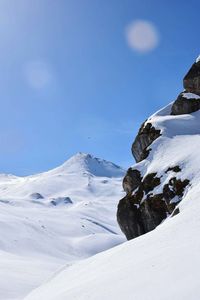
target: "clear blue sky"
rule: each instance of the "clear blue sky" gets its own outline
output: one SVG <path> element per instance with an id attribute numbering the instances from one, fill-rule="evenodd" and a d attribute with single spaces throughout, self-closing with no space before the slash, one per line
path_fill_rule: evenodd
<path id="1" fill-rule="evenodd" d="M 60 164 L 78 151 L 86 152 L 112 161 L 126 167 L 133 163 L 130 147 L 139 126 L 151 113 L 173 100 L 182 89 L 182 78 L 200 51 L 199 26 L 200 1 L 189 1 L 113 0 L 0 0 L 0 99 L 1 103 L 0 130 L 0 172 L 13 173 L 19 175 L 25 175 L 47 170 Z M 156 30 L 158 39 L 155 48 L 145 52 L 132 48 L 127 39 L 127 26 L 138 20 L 151 22 Z"/>

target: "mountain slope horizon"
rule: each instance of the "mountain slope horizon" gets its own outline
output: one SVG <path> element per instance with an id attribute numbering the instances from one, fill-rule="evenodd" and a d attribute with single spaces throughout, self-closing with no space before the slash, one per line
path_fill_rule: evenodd
<path id="1" fill-rule="evenodd" d="M 125 172 L 122 168 L 112 163 L 85 153 L 78 153 L 60 166 L 43 173 L 22 177 L 11 175 L 0 174 L 0 279 L 0 299 L 5 300 L 21 300 L 26 294 L 46 280 L 65 263 L 69 265 L 123 242 L 124 238 L 121 233 L 116 220 L 117 199 L 123 196 L 121 182 Z M 12 289 L 9 287 L 12 281 Z"/>
<path id="2" fill-rule="evenodd" d="M 119 175 L 120 177 L 120 170 L 123 170 L 123 168 L 116 164 L 104 159 L 101 159 L 89 153 L 78 151 L 80 152 L 77 152 L 66 160 L 61 164 L 51 169 L 36 173 L 23 176 L 19 175 L 17 175 L 11 172 L 7 173 L 3 172 L 2 173 L 0 169 L 0 176 L 3 177 L 3 176 L 8 177 L 24 177 L 24 178 L 32 176 L 36 176 L 43 173 L 52 172 L 61 169 L 67 169 L 69 172 L 71 167 L 73 172 L 73 164 L 74 166 L 74 171 L 81 171 L 83 169 L 96 176 L 104 176 L 101 174 L 93 174 L 96 170 L 92 168 L 92 164 L 96 163 L 96 165 L 100 164 L 104 166 L 105 168 L 105 173 L 107 168 L 108 172 L 104 175 L 108 177 L 109 173 L 109 167 L 110 165 L 111 170 L 116 168 L 116 170 L 119 169 Z M 78 170 L 78 163 L 80 168 Z M 116 175 L 111 173 L 112 176 Z M 77 166 L 75 170 L 75 165 Z"/>

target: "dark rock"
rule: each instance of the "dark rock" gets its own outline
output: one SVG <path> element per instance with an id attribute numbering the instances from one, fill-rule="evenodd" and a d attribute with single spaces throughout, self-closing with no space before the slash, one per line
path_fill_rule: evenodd
<path id="1" fill-rule="evenodd" d="M 173 199 L 176 195 L 173 189 L 172 190 L 172 186 L 168 183 L 169 184 L 165 184 L 163 188 L 163 194 L 164 198 L 168 204 L 170 203 L 171 199 Z"/>
<path id="2" fill-rule="evenodd" d="M 127 239 L 131 239 L 148 232 L 155 228 L 169 215 L 173 216 L 179 213 L 178 204 L 182 199 L 185 189 L 189 184 L 189 180 L 187 179 L 182 180 L 175 177 L 176 173 L 181 172 L 181 168 L 177 165 L 177 166 L 168 167 L 168 169 L 164 171 L 165 175 L 163 180 L 166 180 L 166 174 L 170 171 L 169 176 L 173 175 L 174 177 L 170 178 L 168 182 L 162 183 L 162 176 L 158 177 L 156 173 L 151 173 L 142 178 L 140 172 L 135 169 L 129 169 L 123 181 L 123 187 L 127 195 L 119 202 L 117 214 L 117 219 L 122 232 L 126 235 Z M 200 61 L 197 61 L 191 68 L 183 80 L 185 91 L 181 93 L 173 104 L 171 110 L 171 115 L 179 115 L 192 113 L 200 109 Z M 136 161 L 139 162 L 146 158 L 151 150 L 149 146 L 158 138 L 161 136 L 161 130 L 157 129 L 148 121 L 145 121 L 142 125 L 132 145 L 132 153 Z M 159 192 L 154 189 L 160 185 Z M 193 93 L 189 95 L 185 93 Z"/>
<path id="3" fill-rule="evenodd" d="M 180 213 L 180 212 L 179 208 L 175 208 L 171 216 L 172 217 Z"/>
<path id="4" fill-rule="evenodd" d="M 169 180 L 169 185 L 173 190 L 175 194 L 176 195 L 180 197 L 182 197 L 184 192 L 185 187 L 189 184 L 189 180 L 187 179 L 186 179 L 182 181 L 180 179 L 176 179 L 176 177 L 174 177 Z"/>
<path id="5" fill-rule="evenodd" d="M 36 192 L 37 193 L 33 193 L 30 195 L 32 199 L 39 200 L 40 199 L 44 199 L 44 198 L 40 193 Z"/>
<path id="6" fill-rule="evenodd" d="M 108 182 L 108 180 L 102 180 L 103 185 L 104 184 L 107 184 Z"/>
<path id="7" fill-rule="evenodd" d="M 160 178 L 155 176 L 158 174 L 156 173 L 151 173 L 147 175 L 144 179 L 142 183 L 142 186 L 145 193 L 146 194 L 150 191 L 151 191 L 157 186 L 160 184 Z"/>
<path id="8" fill-rule="evenodd" d="M 184 97 L 184 92 L 180 94 L 177 99 L 173 104 L 171 110 L 171 115 L 176 115 L 187 114 L 192 113 L 200 109 L 200 99 L 192 98 L 188 99 Z"/>
<path id="9" fill-rule="evenodd" d="M 167 173 L 169 172 L 172 171 L 176 173 L 180 172 L 181 170 L 181 168 L 177 165 L 178 166 L 170 167 L 164 172 Z"/>
<path id="10" fill-rule="evenodd" d="M 141 175 L 139 171 L 135 169 L 129 168 L 123 180 L 123 188 L 124 190 L 127 194 L 130 193 L 136 189 L 140 184 L 142 179 Z"/>
<path id="11" fill-rule="evenodd" d="M 167 215 L 166 211 L 167 211 L 166 205 L 162 198 L 162 195 L 156 195 L 156 196 L 149 198 L 148 201 L 144 201 L 140 206 L 138 204 L 134 204 L 134 198 L 125 197 L 121 199 L 118 205 L 117 220 L 123 233 L 125 234 L 127 239 L 129 240 L 137 237 L 150 231 L 154 229 L 165 219 Z"/>
<path id="12" fill-rule="evenodd" d="M 156 228 L 167 216 L 168 209 L 164 200 L 162 194 L 156 194 L 158 195 L 151 196 L 146 199 L 141 205 L 140 211 L 141 209 L 141 215 L 144 228 L 145 232 L 146 233 Z"/>
<path id="13" fill-rule="evenodd" d="M 122 231 L 125 235 L 128 240 L 141 235 L 145 233 L 141 217 L 141 213 L 139 209 L 137 209 L 137 205 L 133 204 L 128 197 L 123 197 L 125 198 L 121 199 L 118 205 L 117 216 L 117 220 L 120 227 Z"/>
<path id="14" fill-rule="evenodd" d="M 176 205 L 180 202 L 184 192 L 185 188 L 189 183 L 188 179 L 183 180 L 183 181 L 174 177 L 170 179 L 168 183 L 164 185 L 161 193 L 157 194 L 153 193 L 155 187 L 161 184 L 161 177 L 157 177 L 157 173 L 150 173 L 144 178 L 140 182 L 138 187 L 134 190 L 132 194 L 128 194 L 122 199 L 120 201 L 118 206 L 117 217 L 118 222 L 123 233 L 126 235 L 127 239 L 131 239 L 148 232 L 154 229 L 170 214 L 174 212 Z M 179 198 L 175 202 L 171 201 L 176 195 Z M 171 169 L 179 170 L 177 166 Z"/>
<path id="15" fill-rule="evenodd" d="M 137 162 L 141 161 L 147 157 L 149 153 L 150 149 L 148 149 L 149 145 L 161 135 L 160 130 L 154 128 L 150 122 L 147 123 L 143 123 L 132 145 L 132 153 L 136 161 Z"/>
<path id="16" fill-rule="evenodd" d="M 183 81 L 184 89 L 185 87 L 186 91 L 200 95 L 200 61 L 194 63 L 184 78 Z"/>
<path id="17" fill-rule="evenodd" d="M 58 198 L 53 198 L 50 203 L 54 206 L 66 204 L 71 204 L 73 203 L 70 197 L 56 197 Z"/>
<path id="18" fill-rule="evenodd" d="M 128 239 L 134 238 L 149 231 L 154 229 L 166 216 L 167 207 L 162 194 L 152 196 L 147 194 L 160 184 L 160 178 L 156 176 L 158 173 L 149 173 L 141 182 L 141 178 L 137 182 L 137 186 L 133 194 L 129 194 L 120 201 L 118 207 L 117 215 L 117 219 L 121 229 Z"/>

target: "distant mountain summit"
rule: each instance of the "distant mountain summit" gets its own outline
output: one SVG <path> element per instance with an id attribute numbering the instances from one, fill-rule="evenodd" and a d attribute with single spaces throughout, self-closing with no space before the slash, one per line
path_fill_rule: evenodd
<path id="1" fill-rule="evenodd" d="M 66 190 L 76 193 L 77 190 L 88 187 L 85 183 L 91 182 L 91 177 L 119 178 L 123 177 L 125 171 L 120 167 L 108 161 L 95 157 L 90 154 L 79 152 L 70 158 L 60 166 L 46 172 L 23 177 L 14 176 L 12 175 L 0 174 L 0 197 L 6 199 L 10 197 L 12 199 L 14 194 L 16 199 L 23 199 L 33 195 L 40 194 L 42 198 L 46 199 L 47 198 L 57 196 L 63 196 Z"/>
<path id="2" fill-rule="evenodd" d="M 82 153 L 83 152 L 79 152 L 73 156 L 68 160 L 60 167 L 57 169 L 62 169 L 67 171 L 68 172 L 87 172 L 87 173 L 95 176 L 108 177 L 119 177 L 123 176 L 124 172 L 124 170 L 120 167 L 116 165 L 111 162 L 98 158 L 95 157 L 90 154 Z"/>

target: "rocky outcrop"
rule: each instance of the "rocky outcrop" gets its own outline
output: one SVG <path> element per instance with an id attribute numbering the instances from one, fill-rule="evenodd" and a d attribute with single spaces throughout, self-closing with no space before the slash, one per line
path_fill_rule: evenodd
<path id="1" fill-rule="evenodd" d="M 126 196 L 118 203 L 117 219 L 121 229 L 128 239 L 131 239 L 148 232 L 155 228 L 169 215 L 173 216 L 179 213 L 179 209 L 177 205 L 182 199 L 186 187 L 189 186 L 190 181 L 182 176 L 180 176 L 181 169 L 179 165 L 171 166 L 164 170 L 159 170 L 159 177 L 157 173 L 147 173 L 143 178 L 140 171 L 142 167 L 137 165 L 133 168 L 129 168 L 123 182 L 123 186 Z M 180 93 L 176 101 L 175 100 L 171 107 L 171 111 L 166 112 L 169 115 L 179 115 L 192 113 L 200 109 L 200 59 L 198 59 L 192 66 L 191 68 L 184 78 L 183 83 L 185 90 L 184 92 Z M 132 145 L 132 153 L 137 163 L 142 161 L 147 158 L 151 150 L 150 145 L 161 136 L 161 130 L 155 127 L 152 118 L 143 123 Z M 147 163 L 150 161 L 146 161 L 143 166 Z"/>
<path id="2" fill-rule="evenodd" d="M 200 95 L 200 62 L 199 57 L 197 60 L 192 66 L 186 75 L 183 80 L 183 84 L 186 91 L 199 95 Z"/>
<path id="3" fill-rule="evenodd" d="M 196 111 L 200 109 L 200 59 L 198 58 L 197 60 L 192 66 L 186 75 L 183 80 L 183 84 L 185 91 L 180 94 L 177 99 L 173 104 L 172 107 L 171 114 L 174 115 L 188 114 Z"/>
<path id="4" fill-rule="evenodd" d="M 132 192 L 140 185 L 142 178 L 139 171 L 135 169 L 129 168 L 123 180 L 123 187 L 124 191 L 128 194 Z"/>
<path id="5" fill-rule="evenodd" d="M 139 130 L 138 134 L 135 139 L 135 140 L 132 145 L 132 153 L 137 163 L 138 162 L 139 162 L 146 158 L 148 156 L 150 149 L 148 148 L 151 143 L 155 140 L 161 135 L 160 130 L 154 128 L 150 122 L 146 123 L 143 123 L 140 129 Z"/>
<path id="6" fill-rule="evenodd" d="M 62 205 L 71 204 L 73 203 L 70 197 L 58 197 L 56 198 L 52 198 L 52 199 L 50 203 L 54 206 Z"/>
<path id="7" fill-rule="evenodd" d="M 189 182 L 187 179 L 183 180 L 177 179 L 174 175 L 163 187 L 162 184 L 161 177 L 158 177 L 156 173 L 150 173 L 143 178 L 140 182 L 136 190 L 132 194 L 128 193 L 123 199 L 121 199 L 118 205 L 117 218 L 119 224 L 122 231 L 126 236 L 128 240 L 136 237 L 140 235 L 148 232 L 156 228 L 169 214 L 173 214 L 177 204 L 181 201 L 184 191 Z M 161 193 L 155 193 L 154 189 L 161 184 L 162 188 Z M 178 168 L 181 168 L 177 166 L 171 168 L 171 170 L 175 169 L 174 173 L 178 172 Z M 129 174 L 130 174 L 130 169 L 128 170 Z M 168 172 L 169 170 L 165 171 Z"/>
<path id="8" fill-rule="evenodd" d="M 189 94 L 185 92 L 184 92 L 180 94 L 177 99 L 173 104 L 171 110 L 171 114 L 174 115 L 179 115 L 192 113 L 200 109 L 200 96 L 197 95 L 192 93 Z"/>
<path id="9" fill-rule="evenodd" d="M 40 193 L 36 192 L 34 194 L 33 192 L 30 196 L 31 198 L 35 200 L 44 199 L 44 198 Z"/>

